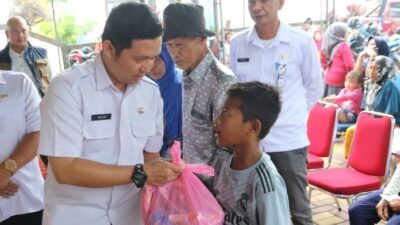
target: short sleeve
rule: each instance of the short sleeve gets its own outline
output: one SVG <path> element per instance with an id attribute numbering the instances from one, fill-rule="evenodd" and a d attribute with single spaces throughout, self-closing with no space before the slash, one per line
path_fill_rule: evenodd
<path id="1" fill-rule="evenodd" d="M 24 93 L 25 101 L 25 117 L 26 129 L 26 133 L 30 133 L 35 132 L 40 130 L 40 111 L 39 106 L 41 99 L 36 88 L 31 80 L 27 77 L 25 77 L 23 84 Z"/>
<path id="2" fill-rule="evenodd" d="M 256 213 L 259 224 L 270 225 L 268 224 L 281 225 L 285 225 L 290 224 L 289 219 L 290 212 L 289 211 L 289 205 L 287 193 L 285 184 L 283 178 L 277 173 L 270 173 L 270 178 L 273 182 L 271 186 L 263 188 L 261 182 L 257 183 L 256 200 Z"/>
<path id="3" fill-rule="evenodd" d="M 39 144 L 39 150 L 40 154 L 44 155 L 60 157 L 80 157 L 82 152 L 83 133 L 82 129 L 83 119 L 81 105 L 77 97 L 73 96 L 76 91 L 71 84 L 70 86 L 63 77 L 56 77 L 50 84 L 48 91 L 40 105 L 41 115 L 42 120 L 41 125 L 41 132 Z"/>
<path id="4" fill-rule="evenodd" d="M 155 101 L 157 113 L 156 114 L 156 122 L 155 120 L 156 126 L 156 134 L 148 139 L 146 144 L 144 148 L 146 152 L 153 153 L 159 152 L 162 146 L 163 142 L 164 127 L 163 116 L 163 102 L 159 91 L 157 88 L 156 95 L 156 99 Z"/>

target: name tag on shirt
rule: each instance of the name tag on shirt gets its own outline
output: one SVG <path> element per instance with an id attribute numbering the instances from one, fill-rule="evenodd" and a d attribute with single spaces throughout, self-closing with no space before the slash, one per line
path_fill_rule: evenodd
<path id="1" fill-rule="evenodd" d="M 239 58 L 238 57 L 237 62 L 249 62 L 249 58 Z"/>
<path id="2" fill-rule="evenodd" d="M 91 115 L 91 121 L 107 120 L 111 119 L 112 114 L 94 114 L 96 115 Z"/>

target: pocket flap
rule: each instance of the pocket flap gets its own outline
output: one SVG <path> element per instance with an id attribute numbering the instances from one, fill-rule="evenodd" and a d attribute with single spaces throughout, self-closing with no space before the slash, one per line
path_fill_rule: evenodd
<path id="1" fill-rule="evenodd" d="M 156 130 L 155 121 L 147 120 L 143 120 L 136 120 L 132 122 L 132 134 L 136 137 L 144 137 L 153 136 L 156 134 Z"/>

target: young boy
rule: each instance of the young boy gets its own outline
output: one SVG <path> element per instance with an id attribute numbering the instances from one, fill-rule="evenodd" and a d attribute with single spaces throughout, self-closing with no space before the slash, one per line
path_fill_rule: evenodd
<path id="1" fill-rule="evenodd" d="M 284 180 L 277 171 L 269 156 L 260 149 L 260 141 L 265 137 L 276 120 L 281 108 L 280 98 L 277 89 L 271 86 L 257 82 L 236 83 L 227 90 L 227 96 L 221 112 L 217 117 L 215 127 L 217 144 L 221 147 L 229 147 L 233 151 L 222 151 L 212 164 L 215 169 L 215 176 L 211 178 L 209 184 L 213 193 L 225 212 L 225 224 L 286 225 L 290 224 L 287 192 Z"/>

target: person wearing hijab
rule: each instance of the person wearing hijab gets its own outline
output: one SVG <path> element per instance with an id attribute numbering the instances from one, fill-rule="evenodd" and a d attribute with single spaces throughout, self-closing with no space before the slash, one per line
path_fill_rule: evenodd
<path id="1" fill-rule="evenodd" d="M 162 148 L 160 152 L 161 156 L 165 157 L 168 153 L 167 151 L 169 146 L 173 143 L 174 140 L 182 140 L 182 90 L 181 86 L 182 80 L 182 74 L 181 70 L 177 69 L 173 60 L 168 52 L 165 42 L 162 46 L 162 50 L 160 56 L 156 59 L 153 67 L 148 76 L 159 85 L 160 92 L 164 102 L 163 110 L 164 116 L 164 131 L 163 144 Z"/>
<path id="2" fill-rule="evenodd" d="M 364 88 L 364 100 L 365 109 L 371 111 L 377 111 L 385 113 L 394 114 L 396 121 L 396 123 L 400 124 L 400 103 L 399 90 L 395 82 L 392 82 L 395 77 L 395 73 L 394 62 L 388 57 L 382 56 L 371 57 L 368 64 L 370 72 L 367 74 L 369 79 L 365 81 Z"/>
<path id="3" fill-rule="evenodd" d="M 396 122 L 396 127 L 400 127 L 400 76 L 396 74 L 396 69 L 393 60 L 386 56 L 380 55 L 378 56 L 371 56 L 366 69 L 366 75 L 367 79 L 364 83 L 364 93 L 363 108 L 370 111 L 374 111 L 393 115 Z M 392 152 L 395 156 L 400 155 L 400 129 L 396 128 L 393 135 L 392 148 Z M 346 130 L 345 139 L 345 158 L 347 158 L 351 144 L 353 135 L 355 130 L 355 126 L 351 126 Z"/>
<path id="4" fill-rule="evenodd" d="M 359 54 L 356 61 L 354 68 L 363 77 L 365 77 L 365 70 L 368 64 L 368 61 L 370 57 L 378 55 L 386 56 L 390 56 L 390 49 L 386 40 L 383 39 L 378 37 L 370 37 L 368 40 L 366 49 Z"/>
<path id="5" fill-rule="evenodd" d="M 346 35 L 349 28 L 346 23 L 339 22 L 335 22 L 329 26 L 324 35 L 322 43 L 321 63 L 325 72 L 324 78 L 325 86 L 324 96 L 334 95 L 338 95 L 340 91 L 344 86 L 345 78 L 346 74 L 352 70 L 354 66 L 354 57 L 352 52 L 349 46 L 346 41 Z"/>
<path id="6" fill-rule="evenodd" d="M 354 70 L 358 72 L 361 77 L 363 81 L 368 73 L 368 63 L 370 58 L 375 58 L 375 56 L 390 56 L 390 49 L 387 42 L 383 39 L 378 37 L 370 37 L 368 40 L 366 49 L 361 52 L 358 56 L 356 62 L 354 66 Z M 355 125 L 348 127 L 345 133 L 345 139 L 344 143 L 345 145 L 344 150 L 344 154 L 345 158 L 347 158 L 350 148 L 352 138 L 354 134 L 355 129 Z M 366 98 L 365 94 L 363 101 L 365 103 Z M 367 85 L 367 83 L 364 84 Z"/>

